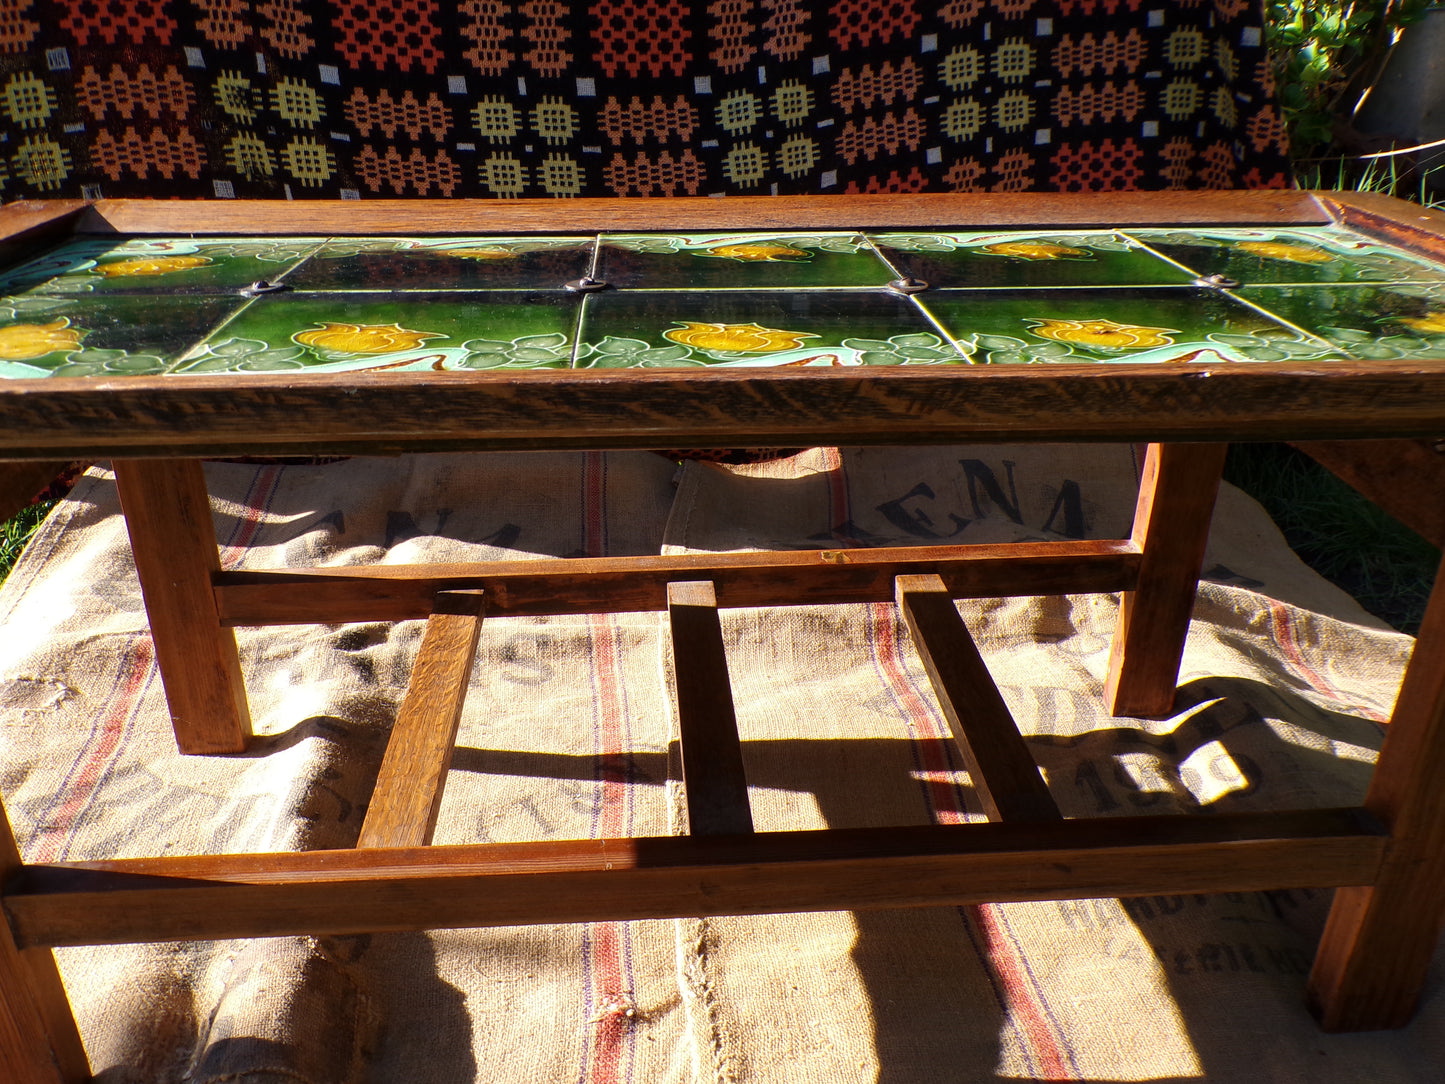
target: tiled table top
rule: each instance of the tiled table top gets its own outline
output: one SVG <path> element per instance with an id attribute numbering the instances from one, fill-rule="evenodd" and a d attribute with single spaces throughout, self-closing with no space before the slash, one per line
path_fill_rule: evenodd
<path id="1" fill-rule="evenodd" d="M 814 366 L 1445 359 L 1445 267 L 1337 226 L 943 233 L 871 232 L 380 238 L 283 237 L 208 239 L 78 237 L 0 274 L 0 377 L 289 371 L 677 368 L 699 366 Z"/>

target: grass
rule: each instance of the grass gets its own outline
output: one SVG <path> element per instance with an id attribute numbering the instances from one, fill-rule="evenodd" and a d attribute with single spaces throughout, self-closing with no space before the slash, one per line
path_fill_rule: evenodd
<path id="1" fill-rule="evenodd" d="M 7 577 L 28 541 L 48 513 L 58 501 L 48 500 L 30 506 L 22 510 L 0 527 L 0 583 Z"/>
<path id="2" fill-rule="evenodd" d="M 1225 470 L 1225 479 L 1247 492 L 1262 504 L 1299 557 L 1317 572 L 1353 596 L 1367 610 L 1404 632 L 1417 634 L 1441 555 L 1438 549 L 1388 515 L 1306 455 L 1284 444 L 1232 444 Z"/>

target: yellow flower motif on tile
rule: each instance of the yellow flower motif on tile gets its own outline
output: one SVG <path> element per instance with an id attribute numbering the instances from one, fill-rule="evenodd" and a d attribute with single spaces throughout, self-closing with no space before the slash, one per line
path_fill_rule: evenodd
<path id="1" fill-rule="evenodd" d="M 46 324 L 13 324 L 0 329 L 0 358 L 8 360 L 28 360 L 41 357 L 56 351 L 73 349 L 79 346 L 82 330 L 69 327 L 69 320 L 63 317 Z"/>
<path id="2" fill-rule="evenodd" d="M 804 340 L 819 337 L 814 334 L 767 328 L 754 323 L 741 324 L 704 323 L 679 321 L 684 326 L 663 331 L 664 337 L 676 343 L 712 351 L 759 353 L 772 353 L 804 345 Z"/>
<path id="3" fill-rule="evenodd" d="M 1445 311 L 1440 312 L 1429 312 L 1422 317 L 1401 317 L 1399 322 L 1424 332 L 1436 334 L 1445 334 Z"/>
<path id="4" fill-rule="evenodd" d="M 1019 258 L 1030 260 L 1049 260 L 1080 257 L 1086 258 L 1091 254 L 1086 250 L 1048 242 L 999 242 L 982 246 L 977 251 L 992 255 Z"/>
<path id="5" fill-rule="evenodd" d="M 1337 257 L 1333 254 L 1317 248 L 1279 242 L 1254 242 L 1247 241 L 1236 243 L 1233 247 L 1238 250 L 1261 257 L 1299 263 L 1321 263 L 1334 261 Z"/>
<path id="6" fill-rule="evenodd" d="M 108 278 L 158 276 L 205 266 L 213 262 L 210 258 L 196 255 L 183 256 L 141 257 L 97 265 L 93 271 Z"/>
<path id="7" fill-rule="evenodd" d="M 725 258 L 746 262 L 780 262 L 811 259 L 812 252 L 796 248 L 783 244 L 747 243 L 719 246 L 709 250 L 699 251 L 695 254 L 702 256 Z"/>
<path id="8" fill-rule="evenodd" d="M 1146 348 L 1173 345 L 1172 335 L 1178 330 L 1117 323 L 1106 319 L 1084 320 L 1068 320 L 1046 319 L 1033 322 L 1032 332 L 1036 335 L 1056 341 L 1108 348 Z"/>
<path id="9" fill-rule="evenodd" d="M 300 344 L 335 353 L 358 354 L 379 354 L 418 348 L 428 339 L 447 338 L 442 334 L 406 329 L 395 323 L 386 325 L 372 324 L 328 323 L 314 329 L 309 329 L 293 335 L 293 340 Z"/>

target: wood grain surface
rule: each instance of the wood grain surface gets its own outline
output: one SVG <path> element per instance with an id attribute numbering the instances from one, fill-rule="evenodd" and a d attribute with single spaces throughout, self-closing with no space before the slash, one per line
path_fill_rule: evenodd
<path id="1" fill-rule="evenodd" d="M 1141 557 L 1135 544 L 1121 539 L 1058 542 L 927 547 L 892 547 L 599 558 L 574 558 L 466 564 L 382 565 L 225 572 L 212 576 L 220 621 L 230 626 L 410 619 L 428 616 L 436 592 L 450 588 L 485 589 L 490 612 L 512 616 L 659 611 L 668 609 L 668 582 L 706 579 L 714 584 L 719 606 L 730 607 L 892 601 L 894 576 L 937 573 L 954 598 L 1117 591 L 1133 587 Z"/>
<path id="2" fill-rule="evenodd" d="M 473 590 L 439 591 L 411 672 L 408 688 L 394 724 L 357 844 L 361 848 L 426 846 L 431 843 L 443 797 L 480 632 L 485 602 L 485 592 Z"/>
<path id="3" fill-rule="evenodd" d="M 762 833 L 750 836 L 668 837 L 126 860 L 29 866 L 6 887 L 4 903 L 19 941 L 27 946 L 425 929 L 527 923 L 569 922 L 1222 891 L 1369 883 L 1378 868 L 1386 841 L 1376 820 L 1360 809 L 1279 813 L 1109 818 L 1036 824 L 992 823 Z"/>
<path id="4" fill-rule="evenodd" d="M 210 579 L 220 568 L 210 503 L 200 462 L 187 459 L 140 461 L 116 460 L 113 466 L 156 655 L 180 752 L 195 754 L 242 752 L 251 734 L 251 723 L 234 632 L 220 623 Z"/>
<path id="5" fill-rule="evenodd" d="M 610 198 L 486 200 L 307 200 L 304 205 L 279 201 L 211 201 L 182 203 L 140 200 L 100 200 L 94 204 L 80 228 L 91 232 L 216 234 L 555 233 L 697 229 L 760 230 L 802 229 L 995 227 L 1039 225 L 1051 228 L 1202 224 L 1303 224 L 1328 222 L 1329 214 L 1305 192 L 1280 190 L 1133 193 L 891 194 L 835 196 L 759 196 L 614 199 Z"/>
<path id="6" fill-rule="evenodd" d="M 1058 821 L 1062 816 L 1042 777 L 1040 771 L 941 578 L 935 575 L 897 577 L 897 603 L 966 765 L 971 782 L 990 821 Z"/>
<path id="7" fill-rule="evenodd" d="M 746 779 L 715 589 L 711 581 L 673 581 L 666 586 L 670 640 L 673 651 L 680 748 L 689 830 L 692 835 L 750 834 L 753 830 Z"/>
<path id="8" fill-rule="evenodd" d="M 1198 441 L 1435 436 L 1445 428 L 1445 360 L 1417 362 L 1256 363 L 1233 365 L 954 366 L 917 368 L 552 371 L 515 374 L 434 372 L 152 377 L 0 381 L 0 455 L 14 459 L 322 452 L 377 454 L 406 451 L 790 446 L 1028 441 Z"/>

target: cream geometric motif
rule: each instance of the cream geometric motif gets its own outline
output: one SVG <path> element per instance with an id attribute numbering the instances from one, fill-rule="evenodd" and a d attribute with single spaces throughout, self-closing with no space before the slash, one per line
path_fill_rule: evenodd
<path id="1" fill-rule="evenodd" d="M 576 134 L 579 124 L 575 111 L 564 99 L 554 96 L 544 96 L 538 105 L 533 108 L 530 114 L 531 129 L 552 145 L 566 142 Z"/>
<path id="2" fill-rule="evenodd" d="M 559 197 L 570 197 L 580 195 L 585 177 L 584 173 L 576 161 L 570 157 L 556 153 L 550 153 L 543 159 L 541 167 L 541 182 L 545 192 L 550 196 Z"/>
<path id="3" fill-rule="evenodd" d="M 227 161 L 233 171 L 250 179 L 259 176 L 269 176 L 275 173 L 275 157 L 261 139 L 247 133 L 241 133 L 233 137 L 226 149 Z"/>
<path id="4" fill-rule="evenodd" d="M 15 74 L 6 84 L 3 90 L 3 109 L 10 119 L 24 128 L 39 127 L 48 119 L 56 104 L 56 99 L 52 90 L 38 78 L 29 74 Z"/>
<path id="5" fill-rule="evenodd" d="M 968 47 L 959 47 L 947 54 L 940 63 L 940 76 L 949 88 L 956 91 L 966 90 L 976 82 L 982 72 L 982 60 L 978 51 Z"/>
<path id="6" fill-rule="evenodd" d="M 752 143 L 740 145 L 730 150 L 725 159 L 723 167 L 724 175 L 733 183 L 746 187 L 757 183 L 763 179 L 767 168 L 767 153 Z"/>
<path id="7" fill-rule="evenodd" d="M 1189 79 L 1175 79 L 1164 88 L 1160 103 L 1166 114 L 1173 120 L 1183 120 L 1193 115 L 1199 109 L 1201 94 L 1199 86 Z"/>
<path id="8" fill-rule="evenodd" d="M 746 91 L 735 91 L 722 99 L 716 108 L 716 117 L 719 124 L 728 132 L 735 135 L 749 130 L 754 127 L 758 120 L 760 111 L 757 97 Z"/>
<path id="9" fill-rule="evenodd" d="M 967 139 L 977 135 L 981 128 L 983 119 L 983 110 L 981 104 L 976 100 L 964 98 L 950 104 L 943 117 L 943 131 L 952 139 Z"/>
<path id="10" fill-rule="evenodd" d="M 12 170 L 21 180 L 42 190 L 59 188 L 69 174 L 71 163 L 70 153 L 58 143 L 46 137 L 32 135 L 25 138 L 10 162 Z"/>
<path id="11" fill-rule="evenodd" d="M 502 96 L 490 96 L 480 100 L 479 104 L 471 111 L 474 125 L 489 142 L 499 142 L 514 137 L 518 132 L 520 127 L 516 108 Z"/>
<path id="12" fill-rule="evenodd" d="M 1212 106 L 1215 116 L 1226 126 L 1233 127 L 1237 122 L 1237 109 L 1233 95 L 1228 87 L 1222 86 L 1215 89 L 1212 98 Z"/>
<path id="13" fill-rule="evenodd" d="M 306 186 L 320 185 L 331 178 L 335 169 L 335 158 L 331 151 L 312 137 L 298 137 L 291 140 L 281 152 L 283 165 L 289 174 Z"/>
<path id="14" fill-rule="evenodd" d="M 283 119 L 295 126 L 312 128 L 324 118 L 320 97 L 314 89 L 302 81 L 284 77 L 271 90 L 271 106 Z"/>
<path id="15" fill-rule="evenodd" d="M 993 54 L 992 67 L 995 75 L 1006 84 L 1020 83 L 1032 72 L 1034 64 L 1034 50 L 1027 42 L 1019 38 L 1005 40 Z"/>
<path id="16" fill-rule="evenodd" d="M 796 177 L 811 171 L 818 160 L 818 148 L 812 139 L 801 135 L 796 135 L 783 142 L 779 147 L 777 153 L 778 166 L 788 177 Z"/>
<path id="17" fill-rule="evenodd" d="M 485 159 L 480 168 L 481 179 L 490 191 L 499 196 L 509 198 L 522 196 L 527 183 L 527 168 L 512 155 L 493 155 Z"/>
<path id="18" fill-rule="evenodd" d="M 1226 80 L 1230 82 L 1237 80 L 1239 72 L 1239 65 L 1235 53 L 1228 43 L 1221 38 L 1215 43 L 1216 61 L 1218 68 Z"/>
<path id="19" fill-rule="evenodd" d="M 1203 60 L 1205 51 L 1205 41 L 1203 33 L 1196 28 L 1181 28 L 1174 31 L 1166 41 L 1166 56 L 1171 66 L 1178 68 L 1186 68 L 1195 66 Z"/>
<path id="20" fill-rule="evenodd" d="M 789 127 L 797 126 L 809 115 L 813 104 L 813 94 L 809 87 L 795 80 L 789 80 L 779 85 L 772 95 L 770 106 L 773 116 Z"/>
<path id="21" fill-rule="evenodd" d="M 253 88 L 249 79 L 234 71 L 223 71 L 214 84 L 213 91 L 218 105 L 232 118 L 242 123 L 250 123 L 255 120 L 259 107 L 259 93 Z"/>
<path id="22" fill-rule="evenodd" d="M 994 123 L 1007 133 L 1024 129 L 1031 121 L 1034 108 L 1032 98 L 1027 94 L 1020 92 L 1012 92 L 999 98 L 994 107 Z"/>

